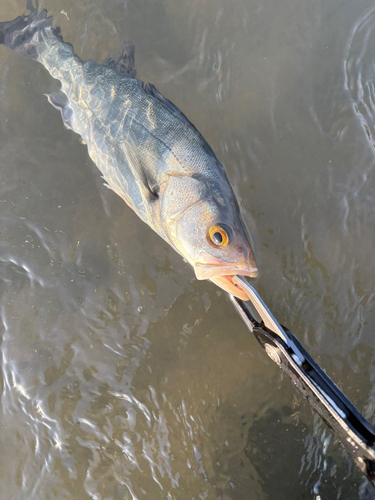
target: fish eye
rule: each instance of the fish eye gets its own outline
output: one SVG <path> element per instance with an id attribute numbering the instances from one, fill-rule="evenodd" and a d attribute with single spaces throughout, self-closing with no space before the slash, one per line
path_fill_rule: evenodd
<path id="1" fill-rule="evenodd" d="M 209 230 L 209 237 L 212 243 L 213 243 L 217 246 L 224 246 L 228 244 L 229 242 L 229 236 L 227 231 L 222 226 L 218 225 L 213 225 Z"/>

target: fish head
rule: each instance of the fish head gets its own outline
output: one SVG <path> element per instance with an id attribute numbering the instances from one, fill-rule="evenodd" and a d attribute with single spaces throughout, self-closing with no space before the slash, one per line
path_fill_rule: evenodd
<path id="1" fill-rule="evenodd" d="M 232 282 L 232 276 L 239 275 L 254 278 L 258 276 L 258 268 L 250 242 L 249 236 L 244 223 L 234 194 L 228 183 L 228 187 L 223 193 L 223 189 L 216 189 L 212 186 L 189 185 L 186 179 L 185 193 L 177 193 L 177 197 L 173 201 L 173 195 L 179 190 L 173 189 L 172 196 L 168 196 L 168 203 L 177 209 L 172 216 L 164 219 L 169 242 L 193 267 L 198 280 L 209 279 L 226 291 L 244 300 L 249 299 L 243 290 Z"/>

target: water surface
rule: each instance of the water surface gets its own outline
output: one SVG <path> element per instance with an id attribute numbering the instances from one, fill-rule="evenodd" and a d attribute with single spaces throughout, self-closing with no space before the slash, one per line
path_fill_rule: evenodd
<path id="1" fill-rule="evenodd" d="M 375 498 L 358 470 L 318 417 L 247 332 L 225 296 L 213 283 L 195 281 L 192 270 L 172 249 L 135 216 L 119 197 L 104 187 L 102 179 L 77 136 L 64 128 L 60 117 L 43 96 L 59 87 L 41 66 L 0 47 L 0 321 L 1 335 L 0 490 L 2 499 L 163 499 L 278 500 Z M 221 0 L 110 0 L 47 0 L 40 6 L 48 9 L 79 56 L 100 61 L 120 54 L 123 39 L 135 43 L 138 77 L 151 82 L 186 114 L 209 142 L 228 171 L 253 238 L 261 275 L 255 284 L 277 318 L 297 335 L 305 347 L 371 422 L 375 406 L 374 210 L 375 44 L 375 12 L 371 1 Z M 13 19 L 25 9 L 23 0 L 0 5 L 0 19 Z"/>

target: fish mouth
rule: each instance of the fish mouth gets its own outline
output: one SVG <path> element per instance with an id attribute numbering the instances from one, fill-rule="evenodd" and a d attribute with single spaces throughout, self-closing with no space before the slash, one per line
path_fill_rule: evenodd
<path id="1" fill-rule="evenodd" d="M 243 300 L 248 300 L 248 296 L 242 288 L 238 284 L 233 283 L 232 278 L 237 275 L 253 278 L 257 278 L 259 274 L 258 269 L 259 268 L 241 265 L 220 266 L 212 264 L 196 264 L 194 267 L 197 278 L 201 280 L 205 279 L 209 279 L 225 291 Z"/>
<path id="2" fill-rule="evenodd" d="M 217 276 L 209 279 L 213 282 L 218 286 L 225 291 L 238 298 L 245 301 L 249 300 L 249 298 L 245 291 L 237 284 L 233 283 L 232 279 L 234 275 L 227 275 L 223 276 Z M 245 274 L 240 274 L 243 276 Z"/>

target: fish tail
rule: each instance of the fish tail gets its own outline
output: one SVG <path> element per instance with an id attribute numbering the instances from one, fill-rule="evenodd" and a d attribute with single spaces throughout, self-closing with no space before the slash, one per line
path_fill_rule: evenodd
<path id="1" fill-rule="evenodd" d="M 52 17 L 47 17 L 47 10 L 38 11 L 38 3 L 35 8 L 29 0 L 28 0 L 27 5 L 28 14 L 24 14 L 11 21 L 0 23 L 0 44 L 3 44 L 23 56 L 32 59 L 38 59 L 38 35 L 47 29 L 52 31 Z M 54 35 L 58 37 L 58 31 Z"/>
<path id="2" fill-rule="evenodd" d="M 46 10 L 38 11 L 38 3 L 35 8 L 29 0 L 27 1 L 27 13 L 26 13 L 9 22 L 0 22 L 0 43 L 8 47 L 24 57 L 36 60 L 43 64 L 52 75 L 57 78 L 57 69 L 63 65 L 68 59 L 73 60 L 74 56 L 73 47 L 69 44 L 64 42 L 60 32 L 60 29 L 52 26 L 53 19 L 52 16 L 48 16 Z"/>

